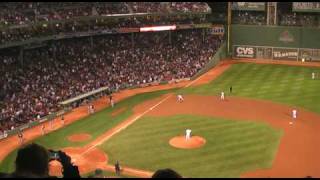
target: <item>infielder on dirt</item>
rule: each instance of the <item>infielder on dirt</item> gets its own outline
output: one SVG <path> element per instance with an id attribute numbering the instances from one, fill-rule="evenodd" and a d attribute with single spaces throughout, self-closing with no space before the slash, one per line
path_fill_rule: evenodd
<path id="1" fill-rule="evenodd" d="M 220 99 L 223 100 L 225 99 L 224 92 L 222 90 L 221 94 Z"/>
<path id="2" fill-rule="evenodd" d="M 186 137 L 185 135 L 186 140 L 189 140 L 191 137 L 191 129 L 186 129 Z"/>
<path id="3" fill-rule="evenodd" d="M 297 111 L 298 110 L 294 109 L 292 111 L 292 116 L 293 120 L 296 120 L 297 116 Z"/>
<path id="4" fill-rule="evenodd" d="M 177 94 L 177 101 L 179 102 L 183 102 L 184 100 L 184 99 L 180 93 L 178 96 Z"/>

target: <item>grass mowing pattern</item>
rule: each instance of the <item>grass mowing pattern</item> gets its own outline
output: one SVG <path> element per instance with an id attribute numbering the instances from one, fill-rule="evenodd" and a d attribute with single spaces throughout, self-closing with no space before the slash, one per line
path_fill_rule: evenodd
<path id="1" fill-rule="evenodd" d="M 320 79 L 316 80 L 311 80 L 311 73 L 316 72 L 320 73 L 320 68 L 314 67 L 289 66 L 283 65 L 261 64 L 243 63 L 232 65 L 229 69 L 216 79 L 208 84 L 196 87 L 190 87 L 180 90 L 181 93 L 189 93 L 205 95 L 215 95 L 220 96 L 221 91 L 225 91 L 227 98 L 229 94 L 229 87 L 232 86 L 233 88 L 232 96 L 240 96 L 258 99 L 264 99 L 286 104 L 301 107 L 316 112 L 320 113 L 320 96 L 319 92 L 320 86 Z"/>
<path id="2" fill-rule="evenodd" d="M 114 163 L 117 159 L 123 165 L 154 171 L 161 168 L 173 168 L 186 177 L 239 177 L 242 172 L 259 168 L 267 168 L 271 166 L 276 151 L 282 134 L 282 130 L 277 130 L 265 123 L 259 123 L 242 121 L 238 121 L 198 116 L 177 115 L 168 117 L 144 117 L 127 128 L 126 131 L 121 132 L 102 145 L 100 147 L 108 154 L 110 163 Z M 207 141 L 203 148 L 189 150 L 177 149 L 169 145 L 169 140 L 173 137 L 179 135 L 183 135 L 186 129 L 192 127 L 192 134 L 204 137 Z"/>
<path id="3" fill-rule="evenodd" d="M 114 108 L 107 108 L 94 114 L 77 121 L 63 128 L 41 137 L 37 138 L 34 142 L 40 144 L 49 149 L 59 150 L 65 147 L 79 147 L 89 143 L 105 132 L 118 124 L 129 117 L 132 113 L 133 107 L 142 102 L 150 99 L 158 97 L 174 90 L 167 90 L 161 91 L 141 94 L 131 97 L 124 101 L 117 103 Z M 14 162 L 17 152 L 16 150 L 11 153 L 1 162 L 0 167 L 0 172 L 4 172 L 8 173 L 14 171 Z M 93 137 L 84 142 L 71 142 L 67 140 L 67 137 L 74 134 L 78 134 L 79 133 L 88 133 Z M 127 108 L 123 112 L 116 116 L 112 117 L 111 113 L 123 107 Z"/>

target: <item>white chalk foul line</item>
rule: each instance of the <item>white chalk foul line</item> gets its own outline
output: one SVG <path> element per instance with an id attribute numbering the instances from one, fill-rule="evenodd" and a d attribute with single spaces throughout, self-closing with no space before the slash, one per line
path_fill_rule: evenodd
<path id="1" fill-rule="evenodd" d="M 163 99 L 158 103 L 147 110 L 141 114 L 140 114 L 130 121 L 124 125 L 120 128 L 117 129 L 109 135 L 99 141 L 95 144 L 92 145 L 92 146 L 82 153 L 79 155 L 81 156 L 85 154 L 97 146 L 102 144 L 104 142 L 109 139 L 114 135 L 118 133 L 124 129 L 125 129 L 130 125 L 152 110 L 161 104 L 165 101 L 172 96 L 172 94 Z M 205 74 L 204 74 L 199 77 L 186 85 L 187 86 L 185 86 L 181 88 L 186 88 L 190 86 L 202 78 Z M 76 161 L 76 159 L 73 160 Z"/>

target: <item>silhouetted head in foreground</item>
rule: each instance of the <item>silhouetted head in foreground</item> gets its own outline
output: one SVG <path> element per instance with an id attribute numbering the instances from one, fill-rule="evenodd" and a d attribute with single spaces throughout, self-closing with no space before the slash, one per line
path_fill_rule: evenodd
<path id="1" fill-rule="evenodd" d="M 48 151 L 43 147 L 36 144 L 30 144 L 18 150 L 18 152 L 17 157 L 15 162 L 16 168 L 14 175 L 20 177 L 48 177 L 49 175 L 49 158 Z"/>
<path id="2" fill-rule="evenodd" d="M 95 172 L 95 176 L 93 177 L 98 178 L 104 178 L 103 171 L 100 169 L 96 169 Z"/>
<path id="3" fill-rule="evenodd" d="M 4 178 L 8 177 L 8 174 L 0 172 L 0 178 Z"/>
<path id="4" fill-rule="evenodd" d="M 157 170 L 153 175 L 152 178 L 182 178 L 182 176 L 173 170 L 171 169 L 159 169 L 161 170 Z"/>

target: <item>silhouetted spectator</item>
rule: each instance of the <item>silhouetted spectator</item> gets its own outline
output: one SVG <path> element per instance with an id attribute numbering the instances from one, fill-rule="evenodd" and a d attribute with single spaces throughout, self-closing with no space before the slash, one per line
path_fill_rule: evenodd
<path id="1" fill-rule="evenodd" d="M 0 171 L 0 178 L 4 178 L 8 177 L 8 174 L 4 173 L 1 173 Z"/>
<path id="2" fill-rule="evenodd" d="M 96 169 L 95 172 L 95 177 L 98 178 L 105 178 L 104 174 L 103 176 L 103 171 L 100 169 Z"/>
<path id="3" fill-rule="evenodd" d="M 157 170 L 153 175 L 152 178 L 182 178 L 182 176 L 173 170 L 171 169 L 159 169 L 161 170 Z"/>
<path id="4" fill-rule="evenodd" d="M 11 175 L 14 177 L 49 177 L 49 158 L 48 151 L 44 148 L 43 147 L 36 144 L 30 144 L 26 146 L 18 150 L 18 151 L 15 163 L 16 168 L 14 173 Z"/>
<path id="5" fill-rule="evenodd" d="M 15 162 L 16 168 L 14 172 L 10 176 L 10 177 L 33 178 L 47 178 L 53 176 L 49 176 L 49 161 L 52 160 L 49 156 L 49 151 L 43 147 L 39 145 L 33 143 L 26 146 L 18 150 L 17 158 Z M 58 151 L 59 157 L 57 160 L 62 164 L 63 170 L 63 178 L 80 178 L 79 170 L 77 166 L 72 165 L 70 156 L 69 158 L 64 152 Z"/>
<path id="6" fill-rule="evenodd" d="M 71 162 L 71 158 L 65 153 L 61 151 L 58 151 L 59 157 L 57 160 L 60 162 L 63 168 L 63 173 L 62 171 L 63 177 L 64 178 L 81 178 L 80 173 L 78 167 L 78 166 L 73 165 Z"/>
<path id="7" fill-rule="evenodd" d="M 93 175 L 88 176 L 88 178 L 105 178 L 104 174 L 103 176 L 103 171 L 100 169 L 96 169 Z"/>

